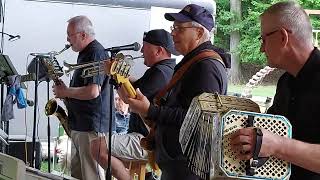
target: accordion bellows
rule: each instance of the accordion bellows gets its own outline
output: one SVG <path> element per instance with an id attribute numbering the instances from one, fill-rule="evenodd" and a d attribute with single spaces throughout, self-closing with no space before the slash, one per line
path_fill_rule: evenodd
<path id="1" fill-rule="evenodd" d="M 227 179 L 231 178 L 246 179 L 289 179 L 291 164 L 271 156 L 262 166 L 256 169 L 253 176 L 246 175 L 246 169 L 245 161 L 238 160 L 231 148 L 229 143 L 232 133 L 241 128 L 248 127 L 248 118 L 250 115 L 253 119 L 253 127 L 258 127 L 266 129 L 281 136 L 285 136 L 291 138 L 291 126 L 286 117 L 259 113 L 259 106 L 251 100 L 243 98 L 207 93 L 203 93 L 193 99 L 180 130 L 179 140 L 182 150 L 188 161 L 188 165 L 192 172 L 198 175 L 203 179 Z"/>

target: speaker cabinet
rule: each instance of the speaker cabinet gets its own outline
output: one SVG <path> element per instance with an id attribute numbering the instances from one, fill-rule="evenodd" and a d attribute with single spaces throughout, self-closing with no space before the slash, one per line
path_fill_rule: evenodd
<path id="1" fill-rule="evenodd" d="M 9 142 L 9 155 L 10 155 L 22 160 L 28 165 L 31 163 L 32 155 L 32 140 L 31 142 L 27 142 L 19 140 L 10 139 Z M 41 167 L 41 147 L 40 142 L 35 142 L 35 159 L 34 157 L 35 166 L 33 166 L 37 169 L 40 169 Z M 26 157 L 26 153 L 27 155 L 27 160 Z M 26 143 L 26 147 L 25 145 Z"/>

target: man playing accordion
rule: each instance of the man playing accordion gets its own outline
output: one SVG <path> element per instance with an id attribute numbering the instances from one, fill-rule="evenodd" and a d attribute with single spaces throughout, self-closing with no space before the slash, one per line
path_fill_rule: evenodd
<path id="1" fill-rule="evenodd" d="M 262 129 L 263 136 L 260 154 L 260 157 L 273 156 L 293 163 L 292 167 L 291 180 L 306 179 L 311 180 L 320 179 L 320 174 L 313 172 L 320 172 L 320 150 L 319 145 L 313 145 L 320 143 L 320 122 L 318 118 L 320 103 L 320 86 L 319 82 L 320 78 L 320 52 L 312 43 L 313 37 L 310 19 L 302 7 L 293 1 L 277 3 L 268 8 L 261 16 L 261 52 L 265 53 L 269 66 L 282 69 L 286 71 L 280 78 L 278 82 L 273 104 L 270 108 L 267 113 L 285 116 L 290 122 L 293 128 L 293 138 L 298 140 L 287 139 L 271 133 Z M 242 129 L 235 133 L 232 138 L 233 149 L 239 152 L 239 158 L 246 159 L 251 158 L 255 147 L 257 134 L 252 127 L 246 129 Z M 300 142 L 303 141 L 308 143 Z"/>

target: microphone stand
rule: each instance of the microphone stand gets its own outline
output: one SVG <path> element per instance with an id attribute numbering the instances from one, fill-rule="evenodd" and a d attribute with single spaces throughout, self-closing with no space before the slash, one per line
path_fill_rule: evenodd
<path id="1" fill-rule="evenodd" d="M 35 57 L 35 62 L 36 60 L 35 67 L 35 76 L 36 74 L 35 83 L 35 89 L 34 106 L 34 119 L 33 128 L 32 145 L 32 149 L 31 164 L 30 162 L 31 167 L 34 167 L 34 163 L 35 149 L 35 144 L 36 138 L 35 140 L 36 132 L 36 128 L 37 116 L 38 98 L 38 94 L 39 76 L 39 62 L 40 58 L 39 57 Z"/>
<path id="2" fill-rule="evenodd" d="M 8 136 L 5 140 L 9 143 L 9 121 L 5 121 L 3 125 L 3 128 L 5 132 Z M 5 153 L 8 154 L 9 154 L 9 144 L 6 145 L 3 141 L 2 144 L 3 144 L 5 149 L 4 150 Z M 7 96 L 9 92 L 9 88 L 7 85 L 7 94 L 6 92 Z M 4 105 L 2 101 L 2 105 L 1 103 L 2 106 Z M 1 108 L 1 114 L 2 112 L 2 107 Z M 4 84 L 3 87 L 4 89 Z"/>
<path id="3" fill-rule="evenodd" d="M 35 77 L 36 75 L 35 82 L 35 88 L 34 107 L 34 121 L 33 128 L 32 147 L 32 152 L 31 163 L 31 167 L 34 167 L 35 146 L 35 144 L 36 138 L 35 140 L 36 132 L 37 113 L 38 101 L 38 95 L 39 75 L 39 64 L 40 58 L 44 56 L 44 55 L 49 56 L 50 56 L 51 59 L 60 54 L 72 46 L 68 44 L 59 52 L 52 51 L 48 53 L 32 53 L 31 55 L 37 56 L 35 58 Z M 48 166 L 49 172 L 51 171 L 50 166 L 50 123 L 49 121 L 50 119 L 48 116 L 48 155 L 49 161 Z M 47 86 L 48 92 L 48 101 L 49 99 L 49 85 L 50 77 L 49 79 L 48 77 L 47 82 L 48 88 Z"/>
<path id="4" fill-rule="evenodd" d="M 111 164 L 111 146 L 112 128 L 112 121 L 113 117 L 112 115 L 113 107 L 112 109 L 113 101 L 113 95 L 112 97 L 114 85 L 116 85 L 116 84 L 114 80 L 110 75 L 109 85 L 110 83 L 110 102 L 109 124 L 108 142 L 108 164 L 106 174 L 106 180 L 110 180 L 112 179 Z M 116 51 L 111 50 L 110 52 L 111 54 L 111 59 L 114 59 L 116 55 L 119 51 L 120 50 L 114 50 Z"/>
<path id="5" fill-rule="evenodd" d="M 4 84 L 1 83 L 1 112 L 2 112 L 4 101 Z"/>
<path id="6" fill-rule="evenodd" d="M 4 101 L 4 85 L 5 84 L 1 83 L 1 113 L 0 113 L 2 116 Z M 5 144 L 1 142 L 1 152 L 3 153 L 7 153 L 8 155 L 7 149 L 9 148 L 6 148 Z M 5 122 L 1 122 L 1 129 L 4 129 L 5 131 Z"/>
<path id="7" fill-rule="evenodd" d="M 51 156 L 50 151 L 51 153 L 50 144 L 50 116 L 47 116 L 47 131 L 48 141 L 47 139 L 48 143 L 48 172 L 51 173 Z M 50 79 L 48 78 L 46 79 L 47 85 L 47 102 L 49 101 L 50 97 L 49 89 L 50 83 Z M 54 159 L 53 160 L 54 162 Z"/>

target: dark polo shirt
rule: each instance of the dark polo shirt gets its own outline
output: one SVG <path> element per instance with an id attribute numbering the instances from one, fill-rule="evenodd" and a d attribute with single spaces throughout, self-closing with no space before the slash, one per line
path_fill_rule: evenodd
<path id="1" fill-rule="evenodd" d="M 277 84 L 276 96 L 275 94 L 273 105 L 269 108 L 268 113 L 273 114 L 283 115 L 291 122 L 293 131 L 293 138 L 302 141 L 311 143 L 320 144 L 320 122 L 319 118 L 320 102 L 320 51 L 316 48 L 315 48 L 305 64 L 299 72 L 296 77 L 293 76 L 286 72 L 280 78 Z M 320 175 L 294 165 L 292 165 L 292 172 L 290 180 L 320 180 Z"/>
<path id="2" fill-rule="evenodd" d="M 113 95 L 113 91 L 110 92 L 109 77 L 105 75 L 94 76 L 87 78 L 81 78 L 82 69 L 79 69 L 74 72 L 72 79 L 70 83 L 70 87 L 78 87 L 87 86 L 91 84 L 96 84 L 101 86 L 101 94 L 97 97 L 93 99 L 89 100 L 81 100 L 70 98 L 68 100 L 68 112 L 71 130 L 88 132 L 89 131 L 104 132 L 108 132 L 109 123 L 110 117 L 110 101 L 112 106 L 112 115 L 113 125 L 115 125 L 114 120 L 114 110 Z M 97 40 L 93 40 L 85 49 L 80 52 L 78 56 L 77 63 L 83 63 L 93 61 L 105 60 L 109 57 L 105 52 L 104 48 Z M 114 131 L 116 126 L 113 126 Z"/>
<path id="3" fill-rule="evenodd" d="M 149 100 L 152 103 L 153 99 L 158 92 L 160 90 L 166 86 L 169 82 L 170 81 L 176 64 L 175 59 L 168 59 L 159 62 L 151 67 L 146 71 L 142 77 L 133 83 L 134 88 L 139 88 L 141 91 Z M 145 126 L 140 117 L 138 114 L 132 113 L 130 117 L 129 125 L 129 129 L 128 132 L 137 132 L 145 136 L 148 135 L 148 131 Z"/>

